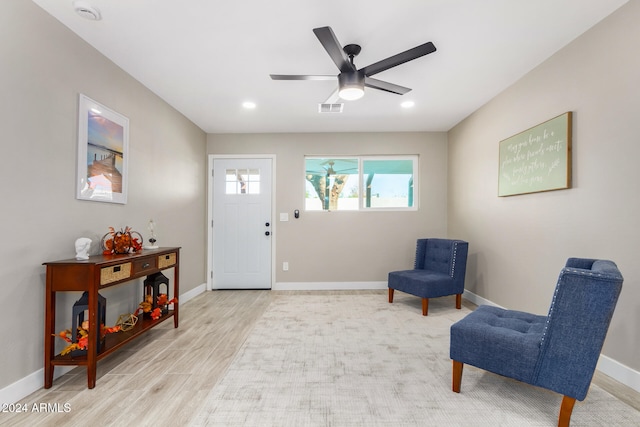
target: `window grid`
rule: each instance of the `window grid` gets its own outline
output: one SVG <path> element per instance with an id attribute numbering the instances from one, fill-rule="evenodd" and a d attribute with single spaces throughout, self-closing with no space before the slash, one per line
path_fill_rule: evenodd
<path id="1" fill-rule="evenodd" d="M 230 195 L 255 195 L 260 194 L 260 169 L 227 169 L 225 173 L 225 194 Z"/>

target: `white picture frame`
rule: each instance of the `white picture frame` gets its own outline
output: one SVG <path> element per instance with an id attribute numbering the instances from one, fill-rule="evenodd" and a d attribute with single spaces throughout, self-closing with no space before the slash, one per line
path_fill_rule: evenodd
<path id="1" fill-rule="evenodd" d="M 77 172 L 76 199 L 112 203 L 127 204 L 129 145 L 129 122 L 128 118 L 99 103 L 83 94 L 79 94 Z"/>

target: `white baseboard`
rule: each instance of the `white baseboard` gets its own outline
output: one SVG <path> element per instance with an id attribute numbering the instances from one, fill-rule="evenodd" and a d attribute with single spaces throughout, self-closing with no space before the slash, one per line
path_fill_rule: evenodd
<path id="1" fill-rule="evenodd" d="M 597 370 L 623 384 L 639 392 L 640 392 L 640 372 L 637 371 L 605 355 L 601 354 L 598 361 Z M 499 307 L 501 307 L 491 301 L 465 290 L 462 297 L 477 305 L 489 305 Z"/>
<path id="2" fill-rule="evenodd" d="M 15 403 L 36 391 L 40 389 L 44 386 L 44 367 L 0 390 L 0 403 L 5 404 Z M 54 371 L 54 379 L 55 379 L 67 373 L 76 367 L 74 366 L 58 366 Z M 38 403 L 36 402 L 28 402 L 31 403 Z"/>
<path id="3" fill-rule="evenodd" d="M 465 290 L 462 296 L 469 301 L 477 305 L 488 305 L 497 307 L 504 308 L 496 304 L 491 301 L 477 295 L 467 290 Z"/>
<path id="4" fill-rule="evenodd" d="M 272 290 L 281 291 L 292 291 L 301 290 L 305 291 L 326 290 L 374 290 L 387 289 L 387 284 L 386 280 L 381 282 L 284 282 L 276 283 L 272 286 Z"/>
<path id="5" fill-rule="evenodd" d="M 40 389 L 44 386 L 44 367 L 0 390 L 0 404 L 16 403 L 27 396 Z M 206 290 L 206 283 L 204 283 L 180 295 L 179 302 L 184 303 L 202 293 Z M 54 380 L 75 368 L 75 366 L 57 366 L 54 370 Z"/>
<path id="6" fill-rule="evenodd" d="M 202 293 L 206 291 L 206 283 L 203 283 L 195 288 L 180 295 L 179 302 L 181 303 L 185 303 L 190 300 L 194 298 Z"/>
<path id="7" fill-rule="evenodd" d="M 597 369 L 604 374 L 629 387 L 640 393 L 640 372 L 633 369 L 605 355 L 601 354 L 598 362 Z"/>

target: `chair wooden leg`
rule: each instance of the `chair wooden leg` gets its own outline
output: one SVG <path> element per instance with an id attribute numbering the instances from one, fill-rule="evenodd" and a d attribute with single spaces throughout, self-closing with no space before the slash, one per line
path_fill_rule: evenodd
<path id="1" fill-rule="evenodd" d="M 463 368 L 463 363 L 455 360 L 453 360 L 452 373 L 452 390 L 457 393 L 460 393 Z"/>
<path id="2" fill-rule="evenodd" d="M 394 294 L 394 290 L 395 289 L 389 288 L 388 293 L 388 299 L 389 303 L 391 303 L 393 302 Z"/>
<path id="3" fill-rule="evenodd" d="M 570 423 L 570 419 L 572 412 L 576 399 L 568 396 L 564 396 L 561 405 L 558 422 L 558 427 L 569 427 Z"/>
<path id="4" fill-rule="evenodd" d="M 461 309 L 461 294 L 456 294 L 456 309 Z"/>
<path id="5" fill-rule="evenodd" d="M 422 298 L 422 312 L 423 316 L 427 316 L 428 314 L 428 298 Z"/>

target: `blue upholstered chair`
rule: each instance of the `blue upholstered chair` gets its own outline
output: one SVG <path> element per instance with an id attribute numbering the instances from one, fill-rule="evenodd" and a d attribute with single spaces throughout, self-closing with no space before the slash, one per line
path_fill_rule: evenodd
<path id="1" fill-rule="evenodd" d="M 428 311 L 428 299 L 450 295 L 456 295 L 456 308 L 461 309 L 461 296 L 464 291 L 464 285 L 468 247 L 468 243 L 461 240 L 454 240 L 430 238 L 428 239 L 418 239 L 417 244 L 415 261 L 413 270 L 396 271 L 388 273 L 389 303 L 393 303 L 394 289 L 423 298 L 422 299 L 422 314 L 427 317 Z"/>
<path id="2" fill-rule="evenodd" d="M 453 392 L 460 392 L 463 364 L 468 364 L 507 377 L 557 392 L 564 395 L 560 409 L 558 426 L 568 426 L 576 399 L 582 401 L 586 396 L 622 286 L 623 278 L 614 261 L 570 258 L 560 273 L 548 315 L 542 316 L 489 306 L 481 306 L 451 327 L 450 338 L 450 356 L 453 361 Z"/>

